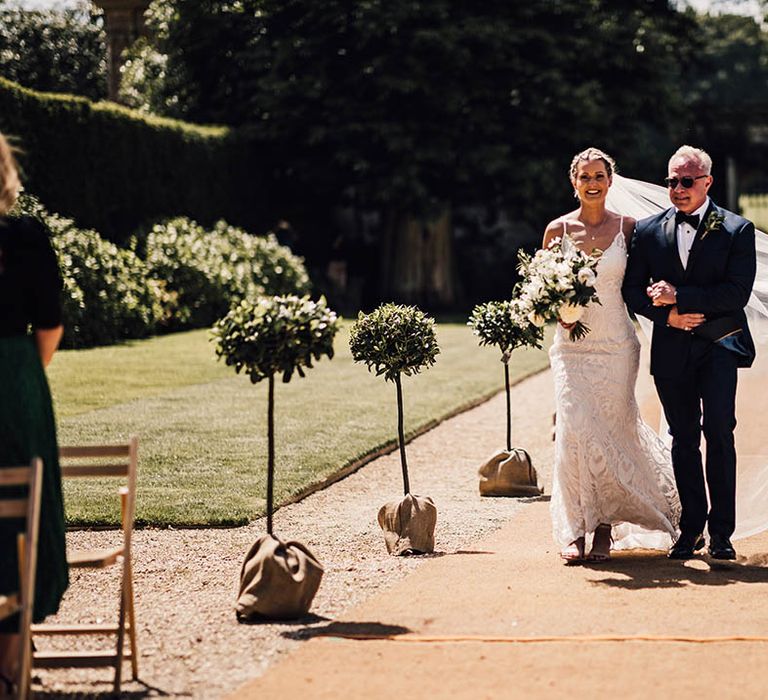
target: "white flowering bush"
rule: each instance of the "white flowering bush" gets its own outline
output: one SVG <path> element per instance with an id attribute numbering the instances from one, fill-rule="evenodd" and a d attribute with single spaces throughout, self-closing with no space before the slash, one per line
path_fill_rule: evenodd
<path id="1" fill-rule="evenodd" d="M 584 338 L 590 330 L 582 320 L 585 307 L 592 303 L 600 303 L 595 287 L 598 259 L 585 253 L 574 246 L 564 249 L 558 238 L 546 249 L 538 250 L 532 257 L 520 250 L 518 268 L 523 281 L 515 288 L 515 297 L 529 321 L 540 328 L 548 321 L 560 319 L 567 324 L 573 324 L 568 332 L 572 342 Z"/>

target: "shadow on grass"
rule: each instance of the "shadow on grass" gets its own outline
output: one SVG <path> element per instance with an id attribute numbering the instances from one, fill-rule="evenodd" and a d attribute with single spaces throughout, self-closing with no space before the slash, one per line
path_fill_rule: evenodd
<path id="1" fill-rule="evenodd" d="M 307 628 L 284 632 L 282 636 L 290 639 L 304 641 L 319 637 L 342 638 L 360 640 L 375 640 L 409 633 L 413 630 L 403 626 L 387 624 L 379 622 L 333 622 L 327 625 L 320 627 Z"/>
<path id="2" fill-rule="evenodd" d="M 742 557 L 733 562 L 714 560 L 707 556 L 700 555 L 688 561 L 677 561 L 668 559 L 664 553 L 633 553 L 615 553 L 609 561 L 600 563 L 586 562 L 581 563 L 585 568 L 617 574 L 617 577 L 608 576 L 593 582 L 594 586 L 628 590 L 635 590 L 653 588 L 679 588 L 690 585 L 699 586 L 722 586 L 737 583 L 768 583 L 768 560 L 765 555 Z"/>

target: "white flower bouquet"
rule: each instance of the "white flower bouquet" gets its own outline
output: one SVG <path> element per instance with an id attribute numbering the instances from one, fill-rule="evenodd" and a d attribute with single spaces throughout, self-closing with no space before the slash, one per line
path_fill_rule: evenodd
<path id="1" fill-rule="evenodd" d="M 518 269 L 523 279 L 515 289 L 515 296 L 531 323 L 540 327 L 548 321 L 558 319 L 567 324 L 573 324 L 568 332 L 572 341 L 580 340 L 588 334 L 590 328 L 581 321 L 585 307 L 591 303 L 600 303 L 594 286 L 597 274 L 596 270 L 598 259 L 585 253 L 572 245 L 565 251 L 558 238 L 546 249 L 537 251 L 532 257 L 520 250 Z"/>

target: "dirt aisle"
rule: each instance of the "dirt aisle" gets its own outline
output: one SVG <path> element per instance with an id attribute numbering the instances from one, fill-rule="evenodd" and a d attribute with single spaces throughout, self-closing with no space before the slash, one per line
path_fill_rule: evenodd
<path id="1" fill-rule="evenodd" d="M 262 676 L 232 694 L 236 698 L 388 698 L 402 696 L 446 698 L 647 698 L 659 693 L 675 698 L 714 697 L 723 698 L 766 697 L 768 680 L 768 539 L 766 533 L 736 543 L 741 562 L 727 568 L 711 566 L 702 557 L 685 563 L 669 561 L 658 552 L 618 553 L 606 564 L 568 567 L 560 565 L 550 534 L 548 503 L 544 500 L 525 505 L 503 528 L 462 549 L 436 556 L 390 589 L 347 611 L 338 620 L 304 630 L 304 645 Z M 544 439 L 551 416 L 549 403 L 541 398 L 552 387 L 546 374 L 517 386 L 518 402 L 531 398 L 517 443 L 530 448 L 549 488 L 551 452 Z M 754 445 L 760 425 L 743 415 L 740 438 Z M 650 383 L 644 376 L 640 395 L 648 413 L 653 412 Z M 380 639 L 366 641 L 348 638 L 362 635 Z"/>

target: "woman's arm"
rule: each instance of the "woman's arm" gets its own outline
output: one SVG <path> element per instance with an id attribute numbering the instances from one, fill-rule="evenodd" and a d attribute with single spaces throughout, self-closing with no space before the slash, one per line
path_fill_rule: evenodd
<path id="1" fill-rule="evenodd" d="M 36 329 L 35 334 L 36 342 L 43 366 L 47 367 L 57 349 L 63 334 L 63 324 L 56 327 L 48 329 Z"/>

